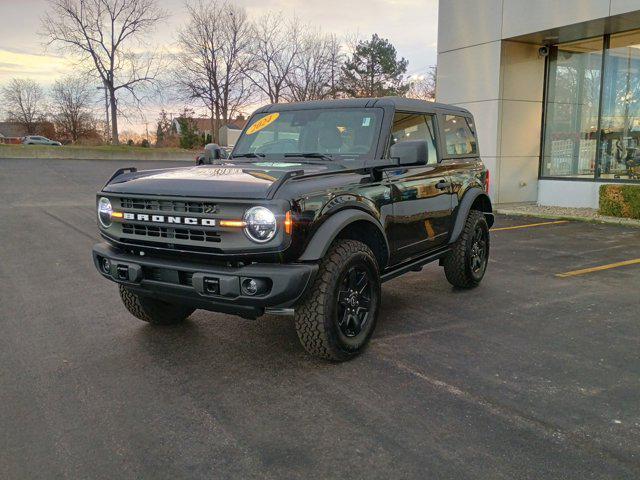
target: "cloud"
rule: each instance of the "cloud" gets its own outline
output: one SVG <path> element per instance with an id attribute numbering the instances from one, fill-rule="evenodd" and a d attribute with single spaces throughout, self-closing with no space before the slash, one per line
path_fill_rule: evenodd
<path id="1" fill-rule="evenodd" d="M 64 58 L 50 55 L 18 52 L 13 49 L 0 48 L 0 84 L 6 82 L 12 78 L 17 77 L 30 78 L 39 81 L 46 85 L 53 83 L 57 77 L 70 73 L 73 69 L 73 63 Z"/>

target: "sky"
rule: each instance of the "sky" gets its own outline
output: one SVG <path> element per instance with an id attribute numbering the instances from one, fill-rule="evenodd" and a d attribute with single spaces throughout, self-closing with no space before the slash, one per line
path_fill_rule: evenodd
<path id="1" fill-rule="evenodd" d="M 255 18 L 270 10 L 281 12 L 286 16 L 296 15 L 300 20 L 327 33 L 334 33 L 339 36 L 357 34 L 359 38 L 368 38 L 374 33 L 390 40 L 400 55 L 409 61 L 408 74 L 424 74 L 431 65 L 436 65 L 437 19 L 438 0 L 230 0 L 235 4 L 245 7 L 250 17 Z M 55 51 L 44 46 L 42 37 L 37 34 L 40 29 L 40 17 L 47 11 L 47 0 L 0 0 L 0 87 L 13 77 L 32 78 L 47 88 L 58 78 L 73 71 L 73 59 L 61 57 Z M 175 42 L 176 30 L 187 21 L 184 12 L 184 0 L 158 0 L 159 5 L 168 12 L 169 17 L 151 36 L 149 44 L 170 49 Z M 144 114 L 149 122 L 153 122 L 162 105 L 149 105 L 145 110 Z M 123 125 L 122 129 L 131 128 L 137 130 L 141 128 L 141 119 L 131 119 L 132 125 Z"/>

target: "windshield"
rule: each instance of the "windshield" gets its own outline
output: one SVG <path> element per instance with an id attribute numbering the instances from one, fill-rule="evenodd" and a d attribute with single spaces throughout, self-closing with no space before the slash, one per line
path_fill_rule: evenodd
<path id="1" fill-rule="evenodd" d="M 315 109 L 261 113 L 253 116 L 246 129 L 237 142 L 233 152 L 233 157 L 251 156 L 310 156 L 325 159 L 353 159 L 363 156 L 374 155 L 382 117 L 382 109 L 374 108 L 351 108 L 333 109 Z"/>

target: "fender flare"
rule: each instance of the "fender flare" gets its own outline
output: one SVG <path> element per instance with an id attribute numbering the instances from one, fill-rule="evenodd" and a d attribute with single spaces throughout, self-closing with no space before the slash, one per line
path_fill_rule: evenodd
<path id="1" fill-rule="evenodd" d="M 478 197 L 484 196 L 489 205 L 489 211 L 483 211 L 490 228 L 493 224 L 493 214 L 491 206 L 491 202 L 485 191 L 478 187 L 473 187 L 467 191 L 459 205 L 458 210 L 449 243 L 454 243 L 459 237 L 463 229 L 472 205 Z"/>
<path id="2" fill-rule="evenodd" d="M 386 245 L 387 252 L 390 252 L 387 238 L 382 227 L 376 219 L 371 215 L 363 211 L 352 208 L 347 208 L 336 213 L 329 217 L 318 229 L 312 237 L 301 256 L 299 257 L 299 261 L 317 261 L 324 257 L 332 243 L 341 231 L 348 225 L 357 221 L 366 221 L 374 225 L 381 233 Z"/>

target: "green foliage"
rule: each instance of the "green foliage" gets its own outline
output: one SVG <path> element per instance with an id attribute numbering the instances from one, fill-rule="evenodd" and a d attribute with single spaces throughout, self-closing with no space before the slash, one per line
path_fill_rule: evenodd
<path id="1" fill-rule="evenodd" d="M 196 126 L 192 119 L 187 117 L 182 117 L 177 120 L 180 126 L 180 147 L 184 149 L 192 149 L 198 147 L 202 145 L 202 140 L 196 131 Z"/>
<path id="2" fill-rule="evenodd" d="M 405 84 L 403 77 L 407 69 L 408 61 L 403 58 L 398 60 L 396 49 L 387 39 L 382 39 L 375 33 L 369 41 L 360 41 L 357 45 L 353 54 L 343 67 L 342 90 L 351 97 L 375 97 L 391 95 L 404 95 L 410 86 Z"/>
<path id="3" fill-rule="evenodd" d="M 162 108 L 157 121 L 156 140 L 157 144 L 161 145 L 174 133 L 173 129 L 173 125 L 170 118 L 168 113 Z"/>
<path id="4" fill-rule="evenodd" d="M 599 211 L 602 215 L 636 219 L 640 219 L 640 185 L 610 185 L 601 185 L 599 195 L 599 203 L 600 207 Z"/>

